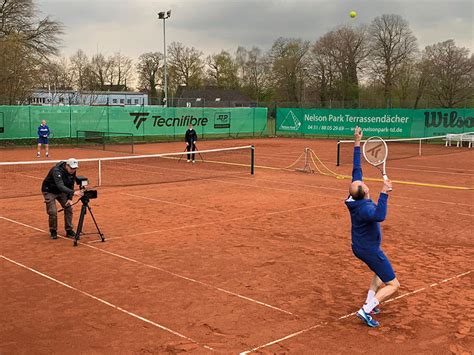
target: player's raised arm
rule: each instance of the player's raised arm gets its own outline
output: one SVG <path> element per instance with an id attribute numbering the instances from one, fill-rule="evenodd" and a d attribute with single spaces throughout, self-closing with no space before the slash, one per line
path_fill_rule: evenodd
<path id="1" fill-rule="evenodd" d="M 360 143 L 363 135 L 362 131 L 360 127 L 356 126 L 354 132 L 354 136 L 355 140 L 354 145 L 353 168 L 352 175 L 352 181 L 360 180 L 362 181 L 361 157 Z"/>

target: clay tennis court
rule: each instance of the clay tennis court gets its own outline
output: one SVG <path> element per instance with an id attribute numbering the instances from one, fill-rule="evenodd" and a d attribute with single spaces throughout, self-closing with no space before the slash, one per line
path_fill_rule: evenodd
<path id="1" fill-rule="evenodd" d="M 388 216 L 383 225 L 383 246 L 402 285 L 396 297 L 381 305 L 382 313 L 376 317 L 382 327 L 372 330 L 353 315 L 365 299 L 371 275 L 367 267 L 353 256 L 350 245 L 350 219 L 344 204 L 350 180 L 280 169 L 292 164 L 309 146 L 328 167 L 339 174 L 351 175 L 350 163 L 335 167 L 336 142 L 331 140 L 267 138 L 248 140 L 203 141 L 198 145 L 201 150 L 253 144 L 255 148 L 255 176 L 246 169 L 201 176 L 200 160 L 194 165 L 181 162 L 185 175 L 197 177 L 175 182 L 99 187 L 99 199 L 91 200 L 90 205 L 107 241 L 103 243 L 94 235 L 83 236 L 78 247 L 73 247 L 70 239 L 51 240 L 40 186 L 44 171 L 31 172 L 22 177 L 23 186 L 15 184 L 14 189 L 36 189 L 38 193 L 20 197 L 2 197 L 0 212 L 1 243 L 0 248 L 1 301 L 0 306 L 0 353 L 239 353 L 243 352 L 270 353 L 469 353 L 474 347 L 472 334 L 474 299 L 473 283 L 474 149 L 450 147 L 449 153 L 388 161 L 387 168 L 390 178 L 411 184 L 395 183 L 389 201 Z M 50 159 L 83 158 L 121 155 L 117 153 L 52 147 Z M 138 145 L 138 154 L 182 151 L 182 142 Z M 34 148 L 0 150 L 1 161 L 33 160 Z M 122 178 L 153 174 L 157 168 L 144 165 L 119 172 Z M 382 181 L 368 181 L 373 200 L 377 200 Z M 364 176 L 378 179 L 380 175 L 377 169 L 364 165 Z M 94 232 L 92 220 L 86 215 L 84 230 Z M 63 235 L 62 219 L 59 215 L 59 233 Z M 9 190 L 2 176 L 2 192 Z M 81 208 L 75 207 L 75 222 Z"/>

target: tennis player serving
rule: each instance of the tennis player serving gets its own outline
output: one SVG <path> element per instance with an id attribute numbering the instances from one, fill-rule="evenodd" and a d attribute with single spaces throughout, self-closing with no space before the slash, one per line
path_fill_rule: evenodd
<path id="1" fill-rule="evenodd" d="M 382 236 L 380 222 L 385 220 L 387 212 L 388 193 L 393 188 L 390 180 L 385 180 L 377 204 L 371 200 L 368 186 L 363 182 L 361 164 L 361 154 L 360 143 L 363 135 L 360 127 L 356 127 L 354 134 L 355 140 L 353 162 L 352 181 L 349 191 L 349 197 L 344 201 L 349 210 L 351 218 L 352 250 L 355 256 L 366 264 L 374 273 L 365 303 L 357 313 L 358 317 L 371 327 L 378 327 L 379 323 L 370 315 L 380 313 L 378 305 L 397 291 L 400 285 L 389 261 L 381 249 L 381 240 Z"/>

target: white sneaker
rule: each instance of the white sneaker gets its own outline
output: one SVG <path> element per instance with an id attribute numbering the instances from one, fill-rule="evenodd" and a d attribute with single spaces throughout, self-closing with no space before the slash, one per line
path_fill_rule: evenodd
<path id="1" fill-rule="evenodd" d="M 49 157 L 49 153 L 47 153 L 45 155 L 47 159 Z"/>
<path id="2" fill-rule="evenodd" d="M 40 158 L 40 153 L 37 153 L 36 157 L 39 158 Z"/>
<path id="3" fill-rule="evenodd" d="M 192 162 L 194 165 L 195 161 L 195 160 L 193 160 Z"/>
<path id="4" fill-rule="evenodd" d="M 188 158 L 187 162 L 189 163 L 190 161 Z"/>

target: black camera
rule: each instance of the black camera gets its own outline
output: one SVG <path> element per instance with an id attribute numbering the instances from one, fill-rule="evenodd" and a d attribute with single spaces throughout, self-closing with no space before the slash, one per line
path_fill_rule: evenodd
<path id="1" fill-rule="evenodd" d="M 81 199 L 86 200 L 92 199 L 96 199 L 97 197 L 97 190 L 87 190 L 86 187 L 88 184 L 88 180 L 86 177 L 82 176 L 76 176 L 76 181 L 79 186 L 82 191 L 83 189 L 83 195 Z"/>
<path id="2" fill-rule="evenodd" d="M 83 197 L 87 199 L 96 199 L 98 195 L 97 192 L 97 190 L 84 190 L 83 193 Z"/>

